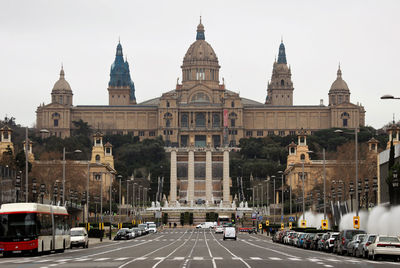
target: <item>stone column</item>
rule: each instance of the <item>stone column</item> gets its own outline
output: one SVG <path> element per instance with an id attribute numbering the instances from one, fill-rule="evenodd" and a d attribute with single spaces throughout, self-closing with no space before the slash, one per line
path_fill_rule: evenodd
<path id="1" fill-rule="evenodd" d="M 230 201 L 230 194 L 229 167 L 229 150 L 226 148 L 224 148 L 223 155 L 223 204 L 225 205 L 229 205 Z"/>
<path id="2" fill-rule="evenodd" d="M 177 199 L 177 151 L 174 149 L 172 150 L 171 151 L 170 178 L 170 204 L 171 202 L 174 206 Z"/>
<path id="3" fill-rule="evenodd" d="M 189 205 L 191 201 L 194 201 L 194 149 L 190 148 L 188 154 L 188 180 L 187 199 Z"/>
<path id="4" fill-rule="evenodd" d="M 205 174 L 206 176 L 205 181 L 206 199 L 211 205 L 213 193 L 212 178 L 212 154 L 211 149 L 208 148 L 206 151 L 206 164 L 205 168 L 206 168 Z"/>

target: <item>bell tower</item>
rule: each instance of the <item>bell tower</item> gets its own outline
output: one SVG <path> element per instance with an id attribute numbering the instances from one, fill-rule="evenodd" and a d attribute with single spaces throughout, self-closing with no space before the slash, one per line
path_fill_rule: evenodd
<path id="1" fill-rule="evenodd" d="M 293 106 L 293 84 L 291 78 L 291 68 L 287 64 L 285 49 L 285 47 L 282 40 L 279 48 L 278 61 L 274 60 L 273 69 L 271 80 L 268 84 L 266 102 L 264 103 L 274 106 Z"/>
<path id="2" fill-rule="evenodd" d="M 12 129 L 6 125 L 0 129 L 0 159 L 1 159 L 4 153 L 8 153 L 9 152 L 13 154 L 14 153 L 14 149 L 12 139 L 11 140 L 12 134 Z"/>

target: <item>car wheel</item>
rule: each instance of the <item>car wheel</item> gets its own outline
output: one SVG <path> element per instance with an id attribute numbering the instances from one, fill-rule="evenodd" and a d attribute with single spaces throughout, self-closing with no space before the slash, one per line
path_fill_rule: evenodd
<path id="1" fill-rule="evenodd" d="M 237 237 L 235 237 L 234 239 L 236 242 L 237 238 Z"/>
<path id="2" fill-rule="evenodd" d="M 355 257 L 359 257 L 359 252 L 357 248 L 355 252 Z"/>
<path id="3" fill-rule="evenodd" d="M 226 239 L 224 235 L 223 240 L 227 240 Z"/>
<path id="4" fill-rule="evenodd" d="M 86 248 L 89 248 L 89 240 L 86 245 Z"/>

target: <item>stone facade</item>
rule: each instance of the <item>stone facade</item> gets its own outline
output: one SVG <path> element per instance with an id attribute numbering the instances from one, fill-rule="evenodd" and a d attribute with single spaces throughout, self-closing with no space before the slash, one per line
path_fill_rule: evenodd
<path id="1" fill-rule="evenodd" d="M 105 134 L 131 134 L 143 138 L 153 138 L 160 135 L 171 145 L 183 147 L 192 146 L 203 147 L 207 146 L 218 147 L 227 144 L 236 145 L 242 137 L 261 137 L 269 135 L 285 135 L 294 134 L 302 128 L 309 132 L 333 127 L 348 128 L 363 126 L 365 122 L 365 111 L 362 105 L 350 103 L 350 91 L 342 76 L 340 66 L 336 78 L 329 91 L 329 105 L 325 106 L 322 102 L 318 105 L 293 105 L 293 97 L 294 85 L 291 79 L 291 70 L 287 63 L 284 43 L 280 44 L 278 61 L 274 61 L 272 77 L 268 84 L 266 101 L 262 103 L 244 98 L 226 88 L 223 80 L 220 82 L 219 73 L 220 67 L 217 56 L 209 43 L 205 41 L 204 26 L 200 23 L 197 29 L 196 41 L 190 46 L 184 57 L 182 67 L 182 82 L 177 81 L 175 89 L 164 93 L 159 97 L 136 104 L 135 90 L 127 61 L 123 61 L 122 46 L 118 43 L 116 57 L 111 70 L 108 88 L 109 96 L 109 105 L 73 105 L 72 90 L 65 78 L 64 69 L 60 73 L 60 78 L 53 87 L 51 103 L 37 107 L 37 129 L 47 129 L 54 135 L 62 137 L 70 136 L 73 125 L 72 121 L 81 119 Z"/>

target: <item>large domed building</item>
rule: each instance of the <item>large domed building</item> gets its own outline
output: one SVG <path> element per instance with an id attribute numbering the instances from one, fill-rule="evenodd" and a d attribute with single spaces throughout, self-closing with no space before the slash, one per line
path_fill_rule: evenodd
<path id="1" fill-rule="evenodd" d="M 48 129 L 53 136 L 70 137 L 74 121 L 82 120 L 105 134 L 131 134 L 142 139 L 162 136 L 170 148 L 202 148 L 202 149 L 235 147 L 241 138 L 252 137 L 263 137 L 273 135 L 296 135 L 301 128 L 309 134 L 315 131 L 334 127 L 343 128 L 352 128 L 363 126 L 365 122 L 365 109 L 360 105 L 351 103 L 349 87 L 343 79 L 340 66 L 336 78 L 329 91 L 329 105 L 324 105 L 322 101 L 315 105 L 293 105 L 293 97 L 294 85 L 291 79 L 291 69 L 288 65 L 286 56 L 285 45 L 281 41 L 278 57 L 273 64 L 272 76 L 267 86 L 266 100 L 255 101 L 241 97 L 238 93 L 228 90 L 219 75 L 220 66 L 217 55 L 211 45 L 206 41 L 204 25 L 200 22 L 197 27 L 196 40 L 190 46 L 183 58 L 181 84 L 178 80 L 175 88 L 151 100 L 137 102 L 135 95 L 135 87 L 130 75 L 129 63 L 123 58 L 122 45 L 118 43 L 115 59 L 110 71 L 110 80 L 108 85 L 109 105 L 82 105 L 74 106 L 72 100 L 73 92 L 65 78 L 64 69 L 61 70 L 60 79 L 55 83 L 50 104 L 37 107 L 37 129 Z M 229 192 L 219 196 L 219 189 L 229 188 L 226 180 L 229 176 L 229 168 L 226 172 L 226 154 L 222 151 L 220 157 L 213 154 L 212 161 L 216 168 L 211 170 L 202 166 L 208 166 L 211 156 L 207 154 L 195 156 L 191 155 L 179 155 L 179 149 L 171 149 L 171 163 L 198 163 L 202 168 L 195 167 L 183 169 L 178 165 L 171 169 L 171 189 L 178 187 L 180 191 L 171 193 L 174 199 L 196 200 L 202 198 L 209 201 L 221 199 L 226 200 Z M 197 178 L 196 186 L 187 181 L 188 185 L 179 182 L 180 177 Z M 224 178 L 224 182 L 208 181 L 210 177 Z M 206 182 L 201 182 L 200 178 L 208 178 Z M 212 188 L 217 192 L 214 196 Z"/>

